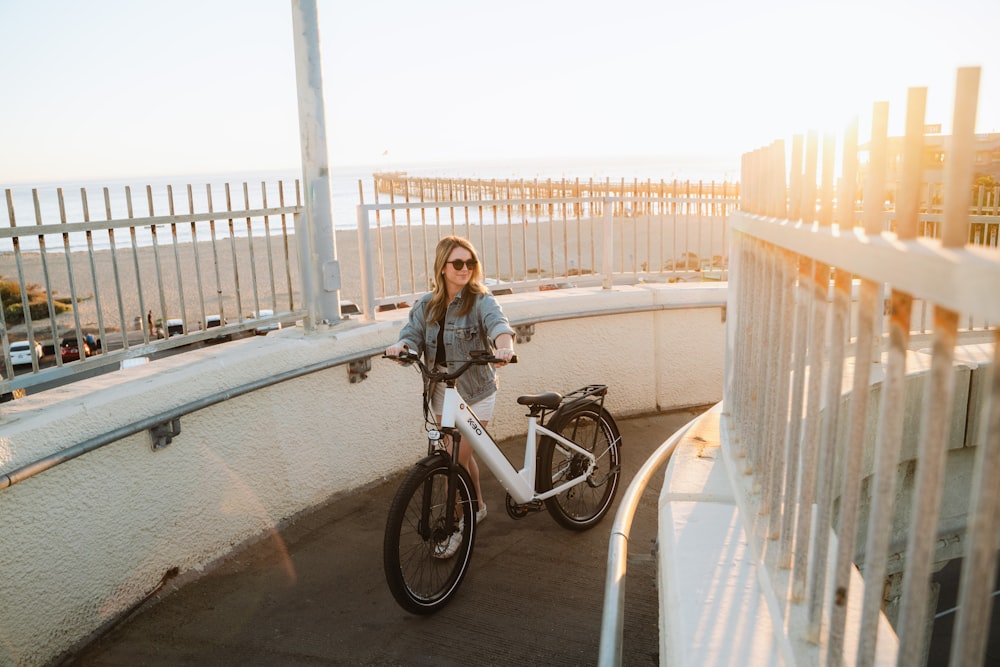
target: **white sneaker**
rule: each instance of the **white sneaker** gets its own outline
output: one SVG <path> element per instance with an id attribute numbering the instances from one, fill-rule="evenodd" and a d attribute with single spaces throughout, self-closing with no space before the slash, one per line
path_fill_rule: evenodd
<path id="1" fill-rule="evenodd" d="M 434 547 L 433 557 L 440 559 L 448 559 L 454 556 L 462 543 L 464 531 L 464 518 L 460 519 L 457 527 L 457 531 L 453 533 L 447 540 L 441 542 Z"/>
<path id="2" fill-rule="evenodd" d="M 487 514 L 487 509 L 485 503 L 479 502 L 480 509 L 476 513 L 477 524 L 482 522 L 486 518 Z"/>

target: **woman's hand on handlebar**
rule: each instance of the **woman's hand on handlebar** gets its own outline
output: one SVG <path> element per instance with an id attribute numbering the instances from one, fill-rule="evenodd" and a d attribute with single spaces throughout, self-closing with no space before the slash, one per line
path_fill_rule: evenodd
<path id="1" fill-rule="evenodd" d="M 498 366 L 503 366 L 509 363 L 516 363 L 516 357 L 512 348 L 497 348 L 494 354 L 494 356 L 498 361 L 494 364 Z"/>
<path id="2" fill-rule="evenodd" d="M 414 360 L 410 357 L 411 353 L 408 347 L 405 343 L 397 343 L 386 348 L 384 355 L 387 358 L 391 358 L 399 363 L 405 364 Z"/>

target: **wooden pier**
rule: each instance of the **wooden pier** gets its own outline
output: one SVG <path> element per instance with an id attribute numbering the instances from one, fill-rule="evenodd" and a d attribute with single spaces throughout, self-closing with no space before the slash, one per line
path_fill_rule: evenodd
<path id="1" fill-rule="evenodd" d="M 678 181 L 627 179 L 517 179 L 426 178 L 410 177 L 404 172 L 373 173 L 376 204 L 380 195 L 388 195 L 391 202 L 474 202 L 536 200 L 538 206 L 549 207 L 573 205 L 573 201 L 613 199 L 616 207 L 613 215 L 625 217 L 669 212 L 674 213 L 689 212 L 696 205 L 702 215 L 721 215 L 739 199 L 739 184 L 726 182 Z"/>

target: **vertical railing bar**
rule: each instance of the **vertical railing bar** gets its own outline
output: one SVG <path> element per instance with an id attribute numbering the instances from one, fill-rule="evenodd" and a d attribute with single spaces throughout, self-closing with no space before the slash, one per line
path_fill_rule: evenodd
<path id="1" fill-rule="evenodd" d="M 420 207 L 423 244 L 423 250 L 422 254 L 424 262 L 424 274 L 428 283 L 424 287 L 429 290 L 431 287 L 430 283 L 432 279 L 433 267 L 430 258 L 431 253 L 428 242 L 427 229 L 426 208 Z"/>
<path id="2" fill-rule="evenodd" d="M 702 256 L 705 246 L 704 242 L 705 204 L 703 189 L 703 181 L 699 180 L 698 185 L 697 220 L 696 224 L 697 234 L 697 250 L 696 254 L 698 258 L 698 265 L 695 269 L 700 271 L 702 264 Z"/>
<path id="3" fill-rule="evenodd" d="M 470 183 L 470 187 L 474 187 L 476 193 L 475 200 L 479 202 L 476 207 L 478 216 L 479 232 L 479 248 L 480 256 L 483 262 L 483 271 L 485 272 L 488 257 L 486 255 L 486 229 L 484 216 L 482 180 L 476 179 Z"/>
<path id="4" fill-rule="evenodd" d="M 868 528 L 865 542 L 863 572 L 865 580 L 871 584 L 866 586 L 860 626 L 861 630 L 857 660 L 859 664 L 870 664 L 874 655 L 877 637 L 877 626 L 882 604 L 883 587 L 879 584 L 884 580 L 887 569 L 888 549 L 892 528 L 895 493 L 905 414 L 905 378 L 912 297 L 904 292 L 892 290 L 889 330 L 888 352 L 880 406 Z"/>
<path id="5" fill-rule="evenodd" d="M 782 517 L 781 539 L 778 562 L 781 568 L 792 569 L 792 551 L 797 508 L 797 492 L 799 477 L 801 450 L 801 436 L 804 419 L 803 414 L 807 361 L 806 356 L 810 317 L 810 277 L 812 261 L 799 255 L 796 264 L 794 319 L 794 358 L 790 412 L 785 437 L 785 448 L 787 456 L 784 485 L 786 492 Z"/>
<path id="6" fill-rule="evenodd" d="M 739 326 L 743 334 L 737 337 L 734 332 L 726 331 L 726 370 L 724 377 L 723 397 L 725 411 L 730 415 L 730 429 L 732 433 L 734 446 L 734 457 L 742 456 L 742 438 L 737 426 L 741 414 L 742 378 L 745 361 L 745 353 L 746 339 L 749 334 L 743 325 L 745 318 L 742 308 L 742 289 L 740 284 L 734 281 L 727 296 L 727 322 L 734 327 Z M 745 238 L 744 234 L 734 233 L 730 249 L 734 269 L 743 277 L 745 264 L 743 260 L 744 254 L 743 246 Z"/>
<path id="7" fill-rule="evenodd" d="M 710 183 L 709 203 L 707 203 L 708 231 L 708 237 L 709 269 L 713 269 L 715 265 L 715 243 L 714 245 L 715 237 L 715 219 L 717 212 L 715 200 L 715 182 L 713 179 Z"/>
<path id="8" fill-rule="evenodd" d="M 2 304 L 0 304 L 0 345 L 2 345 L 2 360 L 8 377 L 13 377 L 13 366 L 9 351 L 10 343 L 6 318 Z M 19 275 L 19 283 L 21 287 L 22 312 L 26 312 L 27 293 L 24 288 L 25 282 L 21 273 L 19 236 L 15 234 L 12 238 L 12 243 Z M 15 214 L 11 189 L 6 188 L 5 195 L 8 211 L 9 226 L 13 229 L 16 225 Z M 30 312 L 26 317 L 30 317 Z"/>
<path id="9" fill-rule="evenodd" d="M 862 217 L 865 234 L 874 237 L 881 235 L 883 228 L 882 219 L 886 186 L 888 119 L 889 109 L 888 102 L 878 102 L 873 105 L 872 132 L 869 150 L 869 168 L 864 191 L 865 204 Z M 883 335 L 887 327 L 882 310 L 876 312 L 876 330 L 880 332 L 873 343 L 877 346 L 876 356 L 880 357 Z"/>
<path id="10" fill-rule="evenodd" d="M 223 295 L 217 238 L 216 225 L 216 220 L 214 216 L 209 220 L 212 246 L 219 314 L 222 317 L 223 304 L 222 303 Z M 214 214 L 214 204 L 211 191 L 211 183 L 206 183 L 206 193 L 208 204 L 208 212 Z M 207 312 L 202 312 L 202 328 L 207 328 Z M 228 184 L 226 186 L 228 190 Z"/>
<path id="11" fill-rule="evenodd" d="M 775 440 L 773 436 L 776 424 L 778 396 L 777 398 L 778 355 L 760 348 L 760 354 L 763 363 L 761 380 L 762 398 L 759 402 L 761 408 L 760 419 L 761 429 L 755 440 L 759 454 L 754 472 L 754 488 L 760 491 L 758 510 L 759 515 L 769 516 L 772 498 L 772 486 L 768 477 L 771 467 L 776 464 Z M 766 289 L 761 295 L 767 304 L 763 322 L 764 334 L 761 340 L 774 340 L 779 326 L 779 318 L 782 310 L 781 301 L 778 254 L 779 248 L 769 246 L 765 252 L 766 275 Z M 752 521 L 750 525 L 755 525 L 757 521 Z"/>
<path id="12" fill-rule="evenodd" d="M 243 311 L 239 275 L 238 253 L 236 245 L 236 238 L 234 218 L 232 216 L 234 210 L 232 205 L 231 190 L 230 183 L 227 181 L 224 185 L 225 198 L 227 217 L 227 223 L 229 235 L 233 277 L 235 293 L 237 305 L 236 307 L 238 319 L 242 318 Z M 227 320 L 225 312 L 222 290 L 220 289 L 219 300 L 220 304 L 219 313 L 220 321 L 220 325 L 226 324 Z M 205 328 L 209 328 L 208 327 L 206 321 Z"/>
<path id="13" fill-rule="evenodd" d="M 501 265 L 500 242 L 500 217 L 498 207 L 496 202 L 499 197 L 497 178 L 491 179 L 491 189 L 493 193 L 493 203 L 491 203 L 493 231 L 494 253 L 494 264 L 496 268 L 496 276 L 497 280 L 501 280 Z"/>
<path id="14" fill-rule="evenodd" d="M 273 247 L 270 230 L 270 215 L 264 215 L 263 219 L 265 238 L 265 249 L 266 249 L 269 286 L 271 297 L 271 307 L 275 313 L 279 311 L 277 300 L 277 290 L 275 278 L 274 267 Z M 261 199 L 263 208 L 268 209 L 268 197 L 267 182 L 261 181 Z"/>
<path id="15" fill-rule="evenodd" d="M 45 287 L 47 307 L 49 312 L 51 327 L 55 343 L 58 347 L 59 332 L 57 324 L 51 280 L 44 234 L 38 234 L 39 251 Z M 79 309 L 76 305 L 76 294 L 71 292 L 74 308 L 74 317 L 76 325 L 76 334 L 82 357 L 83 343 L 80 332 Z M 39 196 L 37 188 L 33 188 L 32 193 L 36 225 L 43 225 Z M 26 301 L 24 313 L 29 313 L 30 309 Z M 22 286 L 22 296 L 26 292 Z M 30 321 L 26 316 L 26 322 Z M 61 198 L 61 187 L 59 190 Z"/>
<path id="16" fill-rule="evenodd" d="M 191 228 L 191 234 L 195 267 L 195 272 L 200 311 L 200 317 L 203 322 L 206 316 L 206 309 L 204 293 L 204 287 L 201 268 L 200 253 L 200 244 L 198 240 L 197 222 L 192 220 L 190 224 Z M 193 185 L 187 184 L 186 188 L 189 212 L 194 216 L 195 210 L 193 195 Z M 190 331 L 190 327 L 187 319 L 187 313 L 184 313 L 184 331 Z"/>
<path id="17" fill-rule="evenodd" d="M 136 287 L 138 296 L 140 315 L 146 323 L 145 326 L 146 330 L 144 338 L 144 342 L 148 343 L 153 337 L 153 326 L 151 320 L 151 316 L 147 315 L 147 311 L 142 282 L 142 274 L 139 261 L 139 253 L 136 240 L 135 225 L 129 227 L 135 275 L 136 275 Z M 133 205 L 130 186 L 126 185 L 125 192 L 127 215 L 130 220 L 134 218 L 133 209 Z M 110 207 L 108 213 L 110 217 Z"/>
<path id="18" fill-rule="evenodd" d="M 865 538 L 863 571 L 865 580 L 873 583 L 864 590 L 857 659 L 860 664 L 869 664 L 873 658 L 877 639 L 877 623 L 881 609 L 882 587 L 879 583 L 885 578 L 888 544 L 893 512 L 895 487 L 904 416 L 904 383 L 912 304 L 911 295 L 893 290 L 890 297 L 890 317 L 887 323 L 888 346 L 875 446 L 875 461 L 867 533 Z M 869 150 L 869 170 L 864 192 L 863 225 L 867 236 L 881 236 L 886 173 L 886 147 L 888 124 L 888 102 L 878 102 L 873 105 L 872 132 Z M 874 357 L 881 360 L 883 309 L 878 306 L 873 312 L 875 322 Z"/>
<path id="19" fill-rule="evenodd" d="M 549 251 L 550 267 L 553 279 L 557 276 L 555 261 L 555 239 L 554 228 L 556 223 L 553 206 L 550 202 L 548 205 L 548 223 L 549 233 Z M 547 196 L 552 197 L 552 181 L 548 178 L 547 185 L 549 190 Z"/>
<path id="20" fill-rule="evenodd" d="M 983 420 L 985 431 L 980 438 L 976 448 L 969 512 L 968 533 L 959 587 L 958 610 L 953 629 L 950 663 L 954 665 L 984 665 L 986 646 L 990 636 L 993 587 L 983 585 L 994 580 L 997 561 L 996 545 L 1000 528 L 995 520 L 1000 514 L 1000 486 L 996 483 L 1000 476 L 1000 330 L 995 330 L 993 338 L 993 357 L 988 369 L 986 397 L 980 407 L 989 418 Z"/>
<path id="21" fill-rule="evenodd" d="M 110 254 L 115 285 L 115 291 L 117 298 L 120 321 L 123 334 L 123 346 L 126 350 L 130 347 L 126 327 L 125 311 L 114 231 L 110 226 L 108 230 Z M 106 219 L 110 221 L 113 217 L 110 201 L 110 195 L 109 188 L 103 187 L 103 193 Z M 140 304 L 139 321 L 145 330 L 145 319 L 143 310 Z M 61 365 L 60 355 L 56 355 L 57 365 Z M 146 343 L 149 337 L 145 337 Z"/>
<path id="22" fill-rule="evenodd" d="M 150 229 L 156 279 L 156 285 L 160 303 L 162 319 L 162 330 L 165 337 L 167 334 L 166 328 L 169 315 L 167 311 L 165 292 L 163 284 L 163 279 L 156 228 L 156 224 L 151 224 Z M 146 184 L 146 189 L 148 213 L 149 217 L 154 217 L 154 205 L 151 185 Z"/>
<path id="23" fill-rule="evenodd" d="M 180 315 L 182 322 L 182 331 L 187 334 L 187 325 L 186 327 L 187 316 L 184 293 L 182 262 L 180 258 L 180 250 L 176 223 L 172 222 L 170 226 L 171 230 L 172 246 L 176 270 L 178 303 L 180 310 Z M 171 217 L 175 217 L 175 205 L 172 185 L 168 184 L 166 189 L 167 195 L 168 210 Z M 164 334 L 169 337 L 169 332 L 166 321 L 164 327 Z"/>
<path id="24" fill-rule="evenodd" d="M 835 273 L 834 298 L 826 344 L 829 351 L 826 358 L 825 404 L 822 421 L 822 434 L 819 451 L 818 469 L 828 472 L 818 476 L 816 521 L 813 531 L 811 578 L 808 585 L 807 596 L 809 608 L 808 617 L 807 640 L 820 644 L 820 629 L 823 621 L 824 599 L 828 577 L 828 558 L 830 535 L 832 528 L 834 471 L 839 465 L 837 458 L 845 347 L 851 298 L 852 274 L 838 268 Z M 832 217 L 832 200 L 825 205 L 828 217 Z"/>
<path id="25" fill-rule="evenodd" d="M 955 382 L 954 359 L 959 314 L 936 304 L 934 311 L 933 351 L 929 381 L 925 391 L 918 451 L 914 508 L 907 544 L 906 561 L 897 634 L 900 639 L 899 665 L 911 664 L 923 658 L 933 553 L 945 477 L 948 431 L 950 426 Z M 973 180 L 974 135 L 979 75 L 979 68 L 959 68 L 953 121 L 954 125 L 949 159 L 945 165 L 945 190 L 942 241 L 943 248 L 961 248 L 967 243 L 969 236 L 969 215 L 968 196 Z M 917 194 L 905 192 L 907 211 L 914 220 L 908 221 L 915 237 Z M 919 99 L 921 120 L 926 91 Z M 914 178 L 910 177 L 907 182 L 912 187 Z"/>
<path id="26" fill-rule="evenodd" d="M 96 266 L 92 232 L 88 229 L 86 233 L 87 249 L 92 283 L 94 287 L 94 300 L 98 323 L 98 333 L 102 347 L 106 348 L 108 342 L 102 303 L 100 295 L 100 288 Z M 90 222 L 89 205 L 85 186 L 80 188 L 82 212 L 84 222 Z M 122 323 L 121 331 L 123 338 L 127 338 L 127 331 L 125 327 L 124 316 L 122 313 L 121 317 Z"/>
<path id="27" fill-rule="evenodd" d="M 923 663 L 929 610 L 928 603 L 938 521 L 946 467 L 948 431 L 950 427 L 955 383 L 954 350 L 957 338 L 958 313 L 935 306 L 933 348 L 930 372 L 925 390 L 918 445 L 916 479 L 907 544 L 899 618 L 896 627 L 900 642 L 899 666 Z"/>
<path id="28" fill-rule="evenodd" d="M 416 246 L 413 241 L 412 214 L 411 208 L 408 205 L 405 210 L 406 232 L 408 255 L 409 279 L 409 291 L 416 292 L 419 288 L 416 282 L 414 255 Z M 404 200 L 406 204 L 410 204 L 410 190 L 408 182 L 404 192 Z"/>
<path id="29" fill-rule="evenodd" d="M 790 220 L 802 220 L 802 212 L 803 162 L 804 138 L 802 134 L 793 135 L 791 154 L 791 161 L 789 179 L 788 206 L 788 216 Z"/>
<path id="30" fill-rule="evenodd" d="M 577 267 L 579 275 L 583 275 L 584 264 L 583 261 L 583 239 L 581 215 L 584 204 L 579 177 L 575 179 L 574 194 L 577 199 L 573 206 L 574 216 L 574 223 L 573 227 L 576 233 L 577 242 L 576 259 Z"/>
<path id="31" fill-rule="evenodd" d="M 287 213 L 281 213 L 281 223 L 286 283 L 288 296 L 289 310 L 294 310 L 294 293 L 292 288 L 291 267 L 291 255 L 287 222 Z M 284 181 L 278 181 L 279 204 L 283 210 L 285 205 Z M 295 179 L 295 191 L 297 206 L 300 202 L 299 179 Z M 298 258 L 299 262 L 306 261 L 305 258 Z M 293 219 L 293 230 L 294 228 L 294 217 Z"/>
<path id="32" fill-rule="evenodd" d="M 73 317 L 81 352 L 80 357 L 84 358 L 87 356 L 82 345 L 84 336 L 80 316 L 79 302 L 72 263 L 72 254 L 70 249 L 69 234 L 64 231 L 63 235 L 64 251 L 70 295 L 72 301 Z M 60 224 L 67 224 L 67 220 L 63 189 L 57 187 L 57 197 L 59 212 Z M 56 320 L 53 316 L 51 320 L 55 350 L 58 355 L 59 349 L 58 332 L 56 326 Z M 36 192 L 36 213 L 39 224 L 41 223 L 40 211 L 38 211 L 37 189 Z M 46 271 L 46 281 L 48 281 L 48 275 Z M 43 254 L 43 267 L 45 266 Z M 50 307 L 50 313 L 54 311 Z M 96 354 L 96 350 L 91 351 Z"/>
<path id="33" fill-rule="evenodd" d="M 833 300 L 825 339 L 824 356 L 825 377 L 820 441 L 818 451 L 818 468 L 828 473 L 817 476 L 816 513 L 812 534 L 811 576 L 807 583 L 808 619 L 806 639 L 814 643 L 820 643 L 820 627 L 822 623 L 829 560 L 828 556 L 830 533 L 832 529 L 833 479 L 832 471 L 836 469 L 837 438 L 842 391 L 846 324 L 850 306 L 851 274 L 835 269 Z M 819 227 L 832 227 L 834 200 L 833 191 L 835 156 L 835 135 L 825 132 L 823 141 Z M 831 281 L 828 276 L 825 285 L 828 295 Z"/>
<path id="34" fill-rule="evenodd" d="M 379 297 L 383 299 L 386 295 L 384 257 L 382 237 L 381 215 L 380 210 L 376 207 L 375 212 L 376 241 L 377 253 L 377 270 L 380 284 Z M 374 204 L 379 205 L 379 187 L 374 188 Z M 305 258 L 300 258 L 300 261 L 305 261 Z M 371 225 L 366 219 L 365 223 Z"/>
<path id="35" fill-rule="evenodd" d="M 390 179 L 389 199 L 390 207 L 390 226 L 392 238 L 393 258 L 393 268 L 395 279 L 395 283 L 396 295 L 402 292 L 401 274 L 399 252 L 399 241 L 396 214 L 395 201 L 395 189 L 392 185 L 392 181 Z"/>
<path id="36" fill-rule="evenodd" d="M 814 259 L 810 281 L 810 334 L 807 351 L 808 361 L 805 428 L 800 449 L 802 456 L 802 477 L 800 486 L 795 537 L 796 543 L 802 545 L 810 544 L 815 526 L 813 519 L 819 454 L 820 424 L 822 399 L 823 353 L 826 330 L 826 312 L 828 305 L 830 266 Z M 799 603 L 805 599 L 807 587 L 808 548 L 798 548 L 795 552 L 793 571 L 792 600 Z M 807 172 L 805 182 L 816 179 Z M 811 201 L 807 196 L 803 202 Z"/>
<path id="37" fill-rule="evenodd" d="M 246 219 L 246 225 L 248 238 L 247 245 L 251 274 L 250 278 L 254 307 L 254 316 L 260 318 L 260 302 L 256 264 L 254 242 L 254 236 L 252 226 L 252 218 L 248 216 Z M 245 210 L 250 210 L 249 190 L 247 181 L 242 181 Z M 237 313 L 237 317 L 238 321 L 242 321 L 245 315 L 240 308 Z"/>
<path id="38" fill-rule="evenodd" d="M 854 364 L 847 420 L 847 432 L 843 444 L 838 447 L 839 461 L 836 469 L 842 477 L 836 531 L 838 536 L 833 565 L 833 593 L 828 606 L 829 622 L 827 664 L 839 666 L 843 660 L 847 604 L 849 595 L 860 500 L 861 462 L 865 440 L 870 374 L 872 363 L 873 313 L 878 287 L 872 281 L 862 279 L 860 284 L 857 333 L 854 350 Z M 837 199 L 836 220 L 842 232 L 853 229 L 857 186 L 858 118 L 854 116 L 844 132 L 841 185 Z M 851 276 L 839 271 L 835 284 L 838 307 L 846 310 L 847 319 L 843 327 L 843 338 L 850 341 Z"/>
<path id="39" fill-rule="evenodd" d="M 856 339 L 852 387 L 848 418 L 848 429 L 843 452 L 842 479 L 837 530 L 838 539 L 834 579 L 834 595 L 830 602 L 830 634 L 827 665 L 842 665 L 846 616 L 853 570 L 859 511 L 861 503 L 862 462 L 866 436 L 867 417 L 873 360 L 875 330 L 873 314 L 876 308 L 881 308 L 879 301 L 879 285 L 872 280 L 862 280 L 860 287 L 858 317 L 858 334 Z"/>
<path id="40" fill-rule="evenodd" d="M 776 400 L 773 406 L 773 426 L 769 436 L 772 442 L 774 464 L 764 473 L 770 475 L 770 503 L 767 536 L 769 540 L 778 540 L 781 536 L 781 516 L 786 507 L 787 491 L 783 485 L 791 459 L 788 457 L 786 440 L 781 436 L 789 423 L 789 384 L 793 351 L 791 347 L 794 324 L 794 268 L 796 261 L 794 254 L 783 249 L 779 251 L 780 269 L 779 273 L 781 301 L 777 319 L 777 348 L 775 352 L 777 374 L 774 380 L 776 387 L 774 393 Z"/>
<path id="41" fill-rule="evenodd" d="M 746 474 L 754 474 L 760 472 L 764 454 L 762 444 L 765 433 L 766 374 L 767 370 L 766 357 L 761 351 L 767 338 L 767 323 L 769 314 L 766 310 L 757 308 L 749 311 L 754 314 L 753 323 L 757 343 L 752 358 L 752 370 L 751 375 L 754 379 L 754 386 L 751 390 L 749 436 Z M 755 280 L 758 295 L 770 293 L 769 267 L 769 246 L 763 242 L 758 241 L 754 252 Z M 752 486 L 755 493 L 759 491 L 761 480 L 760 475 L 754 475 Z"/>
<path id="42" fill-rule="evenodd" d="M 808 225 L 816 222 L 816 204 L 818 145 L 818 136 L 815 130 L 807 132 L 805 160 L 805 169 L 802 180 L 801 203 L 801 220 Z"/>
<path id="43" fill-rule="evenodd" d="M 733 428 L 740 416 L 740 398 L 742 389 L 741 378 L 745 356 L 744 351 L 746 334 L 738 336 L 734 334 L 736 325 L 743 331 L 746 329 L 742 325 L 744 318 L 741 299 L 742 290 L 739 283 L 733 281 L 727 294 L 727 322 L 735 328 L 731 329 L 727 324 L 723 401 L 725 411 L 729 416 L 729 424 L 733 435 L 734 453 L 737 458 L 740 454 L 741 442 L 738 430 Z M 732 267 L 742 275 L 743 234 L 734 234 L 730 248 Z"/>
<path id="44" fill-rule="evenodd" d="M 750 435 L 747 420 L 747 415 L 751 408 L 752 397 L 749 390 L 755 380 L 752 376 L 753 358 L 751 353 L 753 345 L 757 342 L 753 311 L 749 308 L 750 302 L 749 292 L 755 285 L 755 269 L 753 252 L 757 242 L 749 235 L 741 234 L 739 238 L 740 259 L 739 264 L 741 280 L 734 283 L 739 289 L 737 300 L 739 307 L 736 315 L 740 328 L 745 334 L 737 338 L 737 349 L 742 352 L 735 361 L 738 377 L 735 385 L 737 400 L 733 407 L 734 421 L 736 436 L 736 457 L 740 459 L 741 471 L 745 472 L 748 465 L 747 460 L 749 456 L 748 446 Z"/>

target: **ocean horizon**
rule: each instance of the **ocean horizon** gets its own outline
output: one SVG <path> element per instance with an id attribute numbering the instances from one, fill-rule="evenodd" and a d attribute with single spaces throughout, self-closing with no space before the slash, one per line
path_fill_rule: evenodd
<path id="1" fill-rule="evenodd" d="M 301 180 L 301 170 L 291 168 L 245 172 L 73 180 L 3 185 L 4 219 L 21 227 L 44 224 L 138 218 L 170 215 L 172 198 L 173 214 L 189 213 L 188 185 L 195 214 L 209 211 L 208 194 L 211 190 L 211 211 L 243 208 L 247 201 L 250 208 L 265 208 L 261 182 L 266 183 L 266 205 L 272 208 L 280 206 L 278 184 L 283 183 L 285 206 L 295 204 L 295 179 Z M 332 214 L 336 230 L 357 228 L 357 205 L 374 203 L 374 173 L 403 172 L 410 176 L 425 177 L 512 180 L 611 180 L 733 182 L 739 178 L 739 157 L 678 157 L 553 158 L 413 163 L 387 162 L 380 164 L 331 166 Z M 47 251 L 62 252 L 64 247 L 59 234 L 45 240 Z M 152 245 L 150 231 L 136 228 L 136 245 Z M 21 251 L 38 251 L 38 238 L 21 237 Z M 109 248 L 108 239 L 102 234 L 94 234 L 94 248 Z M 12 239 L 0 237 L 0 253 L 13 251 Z M 71 238 L 70 250 L 86 249 L 85 238 Z M 227 185 L 232 206 L 226 206 Z M 58 193 L 61 188 L 64 197 L 61 207 Z M 84 192 L 89 216 L 84 213 Z M 245 221 L 240 222 L 245 233 Z"/>

